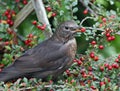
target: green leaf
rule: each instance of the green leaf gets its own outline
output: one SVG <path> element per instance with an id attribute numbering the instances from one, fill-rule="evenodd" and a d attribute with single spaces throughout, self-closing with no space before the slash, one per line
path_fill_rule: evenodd
<path id="1" fill-rule="evenodd" d="M 72 6 L 76 6 L 78 4 L 77 0 L 75 1 L 73 1 Z"/>
<path id="2" fill-rule="evenodd" d="M 28 84 L 28 79 L 24 77 L 23 80 L 24 82 Z"/>
<path id="3" fill-rule="evenodd" d="M 52 12 L 49 12 L 48 14 L 48 18 L 50 18 L 52 14 Z"/>
<path id="4" fill-rule="evenodd" d="M 73 14 L 74 13 L 78 11 L 78 10 L 77 6 L 76 8 L 73 8 L 72 12 L 73 10 Z"/>
<path id="5" fill-rule="evenodd" d="M 6 46 L 4 47 L 8 50 L 11 50 L 11 47 L 10 46 Z"/>
<path id="6" fill-rule="evenodd" d="M 65 8 L 68 10 L 72 9 L 69 7 L 71 6 L 66 5 Z"/>

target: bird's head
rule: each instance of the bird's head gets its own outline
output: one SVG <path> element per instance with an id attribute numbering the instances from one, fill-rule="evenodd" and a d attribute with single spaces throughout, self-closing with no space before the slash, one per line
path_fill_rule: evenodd
<path id="1" fill-rule="evenodd" d="M 54 35 L 63 40 L 69 40 L 75 37 L 73 36 L 78 32 L 80 31 L 79 27 L 75 21 L 71 20 L 67 21 L 66 21 L 60 24 L 55 32 L 55 34 Z"/>

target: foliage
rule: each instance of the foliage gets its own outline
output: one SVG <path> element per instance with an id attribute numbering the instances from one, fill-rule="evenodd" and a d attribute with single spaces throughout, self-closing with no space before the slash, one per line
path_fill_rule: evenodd
<path id="1" fill-rule="evenodd" d="M 15 82 L 5 83 L 1 82 L 0 89 L 7 91 L 16 91 L 21 90 L 28 89 L 32 91 L 40 90 L 40 89 L 48 91 L 69 91 L 67 90 L 76 91 L 120 91 L 120 57 L 119 53 L 120 53 L 119 41 L 120 37 L 119 38 L 120 32 L 119 34 L 120 26 L 120 2 L 116 0 L 60 0 L 43 0 L 48 17 L 48 18 L 51 23 L 52 30 L 55 31 L 55 28 L 62 22 L 68 20 L 74 19 L 78 23 L 81 28 L 81 32 L 77 34 L 76 38 L 78 43 L 78 52 L 76 56 L 75 60 L 73 60 L 73 65 L 67 70 L 63 74 L 57 82 L 50 80 L 47 82 L 43 82 L 40 80 L 33 78 L 28 80 L 27 78 L 19 79 Z M 16 15 L 29 1 L 25 0 L 13 0 L 9 2 L 6 0 L 1 0 L 0 3 L 1 7 L 0 14 L 0 72 L 6 66 L 10 64 L 26 50 L 26 49 L 31 48 L 39 43 L 45 39 L 43 31 L 48 27 L 40 22 L 37 21 L 34 11 L 16 30 L 12 29 Z M 115 8 L 111 8 L 112 5 Z M 85 50 L 82 50 L 84 46 Z"/>

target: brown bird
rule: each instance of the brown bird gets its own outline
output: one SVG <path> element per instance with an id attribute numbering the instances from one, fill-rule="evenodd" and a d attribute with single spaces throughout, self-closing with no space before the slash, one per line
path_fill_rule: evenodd
<path id="1" fill-rule="evenodd" d="M 3 69 L 0 73 L 0 81 L 9 81 L 15 79 L 24 77 L 33 78 L 39 78 L 44 79 L 48 77 L 48 76 L 52 76 L 53 78 L 53 79 L 58 77 L 61 74 L 67 69 L 71 66 L 72 63 L 76 53 L 76 47 L 77 49 L 76 42 L 76 41 L 74 37 L 77 31 L 78 33 L 79 26 L 73 20 L 69 20 L 69 21 L 64 22 L 58 26 L 58 27 L 53 35 L 53 36 L 46 40 L 42 42 L 33 48 L 26 51 L 24 54 L 14 61 L 14 63 L 7 67 Z"/>

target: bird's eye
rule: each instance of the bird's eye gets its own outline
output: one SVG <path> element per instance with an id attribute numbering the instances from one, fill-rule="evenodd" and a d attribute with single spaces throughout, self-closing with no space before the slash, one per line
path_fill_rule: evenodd
<path id="1" fill-rule="evenodd" d="M 70 28 L 66 27 L 64 28 L 67 30 Z"/>

